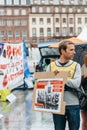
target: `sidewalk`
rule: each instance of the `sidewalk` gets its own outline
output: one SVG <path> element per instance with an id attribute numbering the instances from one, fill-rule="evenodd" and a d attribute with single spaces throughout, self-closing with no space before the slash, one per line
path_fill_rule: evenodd
<path id="1" fill-rule="evenodd" d="M 31 124 L 31 126 L 30 130 L 54 130 L 54 126 L 52 118 L 52 114 L 50 113 L 46 113 L 42 112 L 44 113 L 40 112 L 33 112 L 32 114 L 32 118 L 33 124 Z M 66 125 L 66 130 L 69 130 L 68 126 L 68 122 Z M 81 130 L 81 129 L 82 128 L 78 129 Z"/>
<path id="2" fill-rule="evenodd" d="M 20 90 L 18 91 L 16 91 L 12 92 L 16 95 L 17 99 L 16 102 L 12 103 L 14 104 L 10 104 L 7 102 L 0 102 L 0 130 L 54 130 L 54 126 L 52 118 L 52 114 L 51 113 L 41 112 L 32 111 L 31 107 L 32 105 L 32 94 L 33 90 L 20 91 Z M 69 130 L 67 125 L 66 130 Z"/>

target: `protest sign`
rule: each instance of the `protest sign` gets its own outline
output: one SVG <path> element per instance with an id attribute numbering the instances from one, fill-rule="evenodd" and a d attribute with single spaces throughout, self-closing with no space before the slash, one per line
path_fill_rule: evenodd
<path id="1" fill-rule="evenodd" d="M 60 114 L 64 114 L 65 112 L 65 104 L 66 104 L 63 99 L 64 93 L 64 84 L 65 84 L 67 80 L 68 72 L 60 72 L 55 76 L 53 72 L 36 72 L 35 75 L 36 82 L 35 84 L 33 98 L 33 107 L 32 105 L 33 110 L 47 112 L 55 113 Z"/>
<path id="2" fill-rule="evenodd" d="M 23 81 L 24 75 L 23 59 L 23 43 L 14 44 L 10 43 L 0 43 L 0 89 L 3 89 L 8 87 L 8 88 L 12 89 L 16 86 L 17 88 L 18 83 L 21 81 Z"/>

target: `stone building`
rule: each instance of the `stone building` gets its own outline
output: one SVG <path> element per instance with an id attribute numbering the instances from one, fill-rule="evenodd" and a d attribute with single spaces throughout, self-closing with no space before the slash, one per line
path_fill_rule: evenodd
<path id="1" fill-rule="evenodd" d="M 26 42 L 28 46 L 36 46 L 39 42 L 44 41 L 51 41 L 55 40 L 59 41 L 66 38 L 78 36 L 82 30 L 84 26 L 87 26 L 87 0 L 0 0 L 0 40 L 3 41 L 3 39 L 22 39 Z"/>

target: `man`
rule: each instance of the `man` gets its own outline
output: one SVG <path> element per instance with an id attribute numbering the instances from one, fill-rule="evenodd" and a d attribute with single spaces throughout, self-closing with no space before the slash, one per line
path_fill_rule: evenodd
<path id="1" fill-rule="evenodd" d="M 74 43 L 73 43 L 70 41 L 65 40 L 63 41 L 59 44 L 59 48 L 60 58 L 54 62 L 50 63 L 50 64 L 47 69 L 47 71 L 52 71 L 56 74 L 60 71 L 68 71 L 69 73 L 67 82 L 65 86 L 67 86 L 69 88 L 78 88 L 80 86 L 81 80 L 81 69 L 80 64 L 77 63 L 72 60 L 75 54 L 75 48 Z M 64 94 L 64 99 L 66 103 L 65 114 L 66 115 L 63 115 L 53 114 L 53 118 L 55 130 L 65 130 L 66 124 L 66 120 L 68 121 L 69 129 L 70 130 L 79 130 L 80 124 L 80 115 L 79 100 L 77 96 L 78 95 L 76 95 L 72 92 L 67 89 L 65 89 Z"/>

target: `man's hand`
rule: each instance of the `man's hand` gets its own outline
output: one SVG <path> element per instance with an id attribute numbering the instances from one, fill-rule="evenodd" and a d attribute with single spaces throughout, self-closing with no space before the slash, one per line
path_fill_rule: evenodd
<path id="1" fill-rule="evenodd" d="M 60 72 L 57 70 L 55 70 L 54 73 L 56 75 Z"/>
<path id="2" fill-rule="evenodd" d="M 84 73 L 83 77 L 84 75 L 84 78 L 87 78 L 87 73 Z"/>

